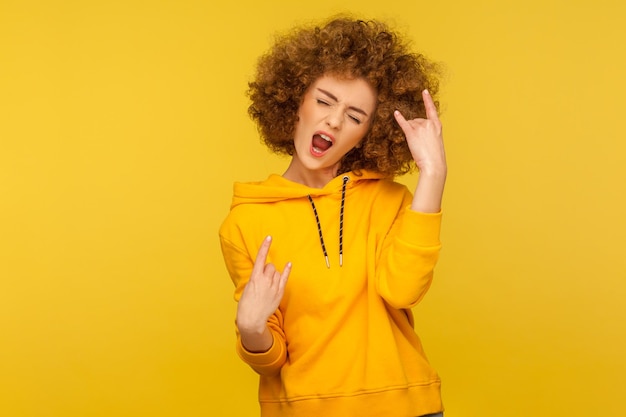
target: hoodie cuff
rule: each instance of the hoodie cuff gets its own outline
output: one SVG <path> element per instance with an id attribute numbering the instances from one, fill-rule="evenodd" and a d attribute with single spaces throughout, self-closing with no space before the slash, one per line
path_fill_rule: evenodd
<path id="1" fill-rule="evenodd" d="M 440 230 L 441 226 L 442 212 L 434 213 L 423 213 L 411 210 L 410 207 L 406 207 L 399 233 L 398 238 L 411 245 L 422 247 L 436 247 L 441 245 L 440 240 Z"/>
<path id="2" fill-rule="evenodd" d="M 265 352 L 257 353 L 246 350 L 239 337 L 237 341 L 237 352 L 241 359 L 259 372 L 264 374 L 263 370 L 268 371 L 281 366 L 286 354 L 286 346 L 277 339 L 277 335 L 272 332 L 273 340 L 272 346 Z"/>

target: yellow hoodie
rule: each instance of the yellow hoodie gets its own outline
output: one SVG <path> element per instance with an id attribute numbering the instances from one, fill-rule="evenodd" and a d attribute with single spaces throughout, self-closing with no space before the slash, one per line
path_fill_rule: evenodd
<path id="1" fill-rule="evenodd" d="M 289 260 L 294 264 L 279 308 L 268 322 L 274 341 L 268 352 L 252 353 L 245 350 L 237 337 L 237 352 L 260 376 L 259 398 L 262 417 L 345 417 L 358 416 L 413 417 L 442 411 L 439 377 L 429 364 L 414 329 L 411 308 L 419 302 L 428 290 L 440 249 L 439 234 L 441 214 L 423 214 L 409 210 L 412 197 L 406 187 L 371 172 L 363 172 L 360 177 L 350 172 L 335 178 L 322 189 L 310 188 L 274 174 L 263 182 L 235 184 L 231 211 L 220 229 L 221 246 L 228 271 L 235 285 L 235 300 L 239 299 L 249 278 L 258 249 L 267 235 L 274 237 L 267 260 L 281 270 Z M 328 258 L 328 267 L 322 247 L 322 239 Z M 345 204 L 341 215 L 342 200 Z M 340 261 L 340 245 L 343 253 Z"/>

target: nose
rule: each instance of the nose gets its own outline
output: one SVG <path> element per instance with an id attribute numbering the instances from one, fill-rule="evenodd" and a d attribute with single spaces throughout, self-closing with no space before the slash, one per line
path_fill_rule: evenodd
<path id="1" fill-rule="evenodd" d="M 333 129 L 339 129 L 341 126 L 343 122 L 343 113 L 340 108 L 335 108 L 329 112 L 326 118 L 326 122 L 329 127 Z"/>

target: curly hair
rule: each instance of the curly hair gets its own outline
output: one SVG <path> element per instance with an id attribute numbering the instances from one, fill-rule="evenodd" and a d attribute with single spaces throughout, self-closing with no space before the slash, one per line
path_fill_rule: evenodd
<path id="1" fill-rule="evenodd" d="M 438 90 L 440 72 L 438 65 L 419 54 L 410 51 L 407 43 L 384 23 L 377 21 L 367 21 L 341 17 L 332 19 L 323 25 L 298 28 L 278 38 L 273 47 L 258 60 L 256 78 L 249 84 L 248 95 L 252 102 L 248 109 L 249 116 L 257 123 L 262 141 L 275 153 L 293 155 L 294 151 L 293 135 L 298 118 L 299 107 L 308 88 L 320 77 L 326 74 L 353 79 L 360 78 L 367 80 L 377 93 L 377 104 L 370 129 L 362 141 L 361 146 L 353 148 L 341 160 L 338 174 L 349 171 L 372 170 L 391 177 L 412 171 L 415 166 L 403 133 L 393 116 L 394 109 L 400 110 L 407 119 L 426 116 L 421 91 L 427 88 L 434 98 Z"/>

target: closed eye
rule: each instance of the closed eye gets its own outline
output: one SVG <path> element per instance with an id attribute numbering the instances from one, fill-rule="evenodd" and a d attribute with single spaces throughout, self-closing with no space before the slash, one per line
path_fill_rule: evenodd
<path id="1" fill-rule="evenodd" d="M 357 124 L 361 124 L 362 123 L 360 119 L 354 116 L 350 115 L 347 116 Z"/>
<path id="2" fill-rule="evenodd" d="M 316 102 L 319 104 L 326 105 L 324 106 L 329 106 L 330 104 L 328 102 L 321 99 L 316 99 Z"/>

